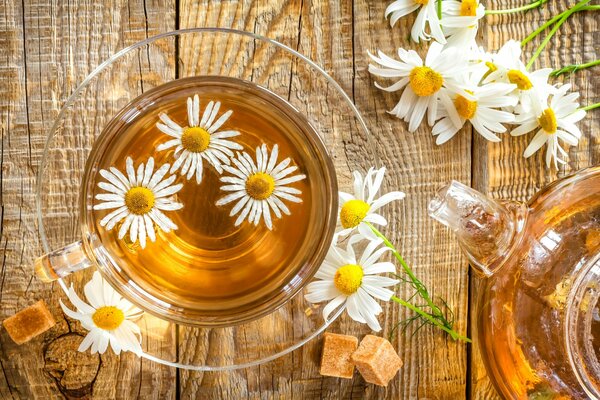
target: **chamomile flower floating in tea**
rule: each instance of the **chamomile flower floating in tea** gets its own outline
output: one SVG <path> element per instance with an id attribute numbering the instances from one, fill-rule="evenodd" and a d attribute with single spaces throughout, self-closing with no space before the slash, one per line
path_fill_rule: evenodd
<path id="1" fill-rule="evenodd" d="M 123 239 L 128 232 L 130 241 L 134 243 L 138 240 L 142 249 L 146 247 L 146 239 L 149 238 L 153 243 L 156 239 L 155 224 L 165 232 L 177 229 L 177 225 L 168 217 L 163 212 L 180 210 L 184 206 L 170 198 L 182 188 L 182 184 L 173 184 L 177 176 L 171 175 L 168 179 L 163 179 L 168 172 L 170 165 L 166 163 L 154 171 L 154 160 L 151 156 L 145 165 L 141 163 L 135 171 L 132 158 L 128 157 L 126 161 L 126 175 L 113 166 L 108 170 L 100 169 L 100 175 L 108 181 L 98 183 L 99 187 L 109 193 L 96 194 L 95 198 L 103 202 L 94 205 L 94 210 L 100 210 L 115 209 L 100 220 L 100 225 L 109 231 L 122 221 L 118 234 L 118 239 Z"/>
<path id="2" fill-rule="evenodd" d="M 419 10 L 418 14 L 411 30 L 411 38 L 416 42 L 423 40 L 428 41 L 432 37 L 440 43 L 446 43 L 440 24 L 440 20 L 437 13 L 436 4 L 437 0 L 396 0 L 388 6 L 385 12 L 386 18 L 391 16 L 389 24 L 393 27 L 400 18 L 413 12 Z M 428 24 L 430 33 L 425 32 Z"/>
<path id="3" fill-rule="evenodd" d="M 463 92 L 456 84 L 455 78 L 467 70 L 464 58 L 460 56 L 455 48 L 444 48 L 439 43 L 433 42 L 430 46 L 425 63 L 415 51 L 411 50 L 398 49 L 399 61 L 392 59 L 379 50 L 378 56 L 369 54 L 372 60 L 383 67 L 369 64 L 369 72 L 374 75 L 385 78 L 400 78 L 397 82 L 388 87 L 383 87 L 376 83 L 376 87 L 389 92 L 403 90 L 400 100 L 390 113 L 409 122 L 408 130 L 413 133 L 418 127 L 427 112 L 427 122 L 431 127 L 438 118 L 439 105 L 443 105 L 448 115 L 456 126 L 461 126 L 461 121 L 452 101 L 452 94 Z"/>
<path id="4" fill-rule="evenodd" d="M 492 83 L 482 86 L 477 85 L 479 77 L 475 75 L 475 80 L 464 84 L 469 97 L 459 94 L 455 95 L 453 102 L 463 125 L 468 119 L 476 131 L 489 141 L 499 142 L 500 138 L 495 134 L 506 132 L 507 128 L 502 123 L 513 123 L 515 119 L 514 114 L 497 109 L 499 107 L 514 107 L 517 103 L 517 99 L 509 94 L 514 91 L 515 85 L 503 83 Z M 457 127 L 443 111 L 439 114 L 443 117 L 433 126 L 432 135 L 437 136 L 436 144 L 440 145 L 451 139 L 463 126 Z M 467 77 L 467 81 L 472 79 Z"/>
<path id="5" fill-rule="evenodd" d="M 142 353 L 140 328 L 133 321 L 141 316 L 143 312 L 134 306 L 127 300 L 123 298 L 101 277 L 100 273 L 95 271 L 91 280 L 84 286 L 84 292 L 89 304 L 85 302 L 79 297 L 71 286 L 68 293 L 68 297 L 71 303 L 76 307 L 76 311 L 69 309 L 60 299 L 60 304 L 64 313 L 71 318 L 80 321 L 83 327 L 89 332 L 80 344 L 78 351 L 82 352 L 91 347 L 91 353 L 104 353 L 109 345 L 117 355 L 122 351 L 131 351 L 137 354 Z"/>
<path id="6" fill-rule="evenodd" d="M 233 166 L 223 165 L 224 170 L 233 176 L 224 176 L 219 180 L 228 184 L 221 187 L 222 191 L 231 193 L 218 200 L 216 206 L 222 206 L 237 201 L 229 215 L 234 216 L 239 213 L 234 226 L 238 226 L 247 218 L 249 222 L 257 226 L 262 217 L 268 229 L 272 230 L 273 226 L 271 211 L 277 218 L 281 218 L 283 214 L 290 215 L 290 211 L 283 200 L 301 204 L 301 191 L 288 185 L 306 178 L 305 174 L 289 175 L 297 170 L 298 166 L 290 166 L 292 161 L 289 157 L 278 163 L 279 149 L 278 145 L 273 146 L 270 156 L 266 144 L 256 148 L 256 159 L 253 159 L 247 152 L 238 153 L 236 158 L 232 158 Z"/>
<path id="7" fill-rule="evenodd" d="M 441 23 L 449 46 L 469 47 L 475 44 L 475 39 L 477 32 L 479 20 L 485 16 L 485 7 L 477 0 L 444 0 L 442 3 L 442 16 Z"/>
<path id="8" fill-rule="evenodd" d="M 177 171 L 188 180 L 195 175 L 197 184 L 201 184 L 203 173 L 203 159 L 213 166 L 220 175 L 223 171 L 222 166 L 230 164 L 230 158 L 234 155 L 232 150 L 243 150 L 241 145 L 228 139 L 241 134 L 235 130 L 219 130 L 232 114 L 231 110 L 224 113 L 217 119 L 217 115 L 220 109 L 221 103 L 210 101 L 206 107 L 200 120 L 200 103 L 199 96 L 195 95 L 193 99 L 187 98 L 188 126 L 182 127 L 170 119 L 166 113 L 159 114 L 162 123 L 156 123 L 157 129 L 174 138 L 156 147 L 159 152 L 175 147 L 174 152 L 176 159 L 171 168 L 171 174 Z"/>
<path id="9" fill-rule="evenodd" d="M 353 183 L 354 194 L 339 192 L 339 202 L 340 206 L 339 219 L 342 229 L 336 234 L 342 238 L 357 230 L 362 237 L 375 240 L 376 238 L 366 223 L 371 223 L 383 226 L 387 225 L 387 220 L 381 215 L 377 213 L 380 208 L 393 201 L 402 199 L 406 196 L 403 192 L 397 191 L 390 192 L 378 198 L 375 198 L 382 184 L 386 169 L 382 168 L 378 170 L 370 168 L 364 178 L 358 171 L 354 171 L 354 185 Z"/>
<path id="10" fill-rule="evenodd" d="M 560 87 L 552 95 L 547 91 L 540 93 L 539 98 L 533 101 L 531 110 L 517 115 L 516 122 L 519 126 L 510 133 L 514 136 L 519 136 L 537 129 L 536 134 L 524 152 L 524 157 L 529 157 L 539 150 L 543 145 L 547 144 L 545 161 L 548 168 L 553 161 L 555 167 L 560 163 L 566 163 L 558 155 L 567 156 L 567 152 L 561 147 L 558 138 L 570 146 L 576 146 L 582 133 L 575 124 L 586 116 L 586 112 L 580 109 L 577 101 L 579 93 L 567 93 L 571 86 L 567 84 Z"/>
<path id="11" fill-rule="evenodd" d="M 384 247 L 380 248 L 381 240 L 369 242 L 360 258 L 356 257 L 353 246 L 359 238 L 349 238 L 346 250 L 333 245 L 330 248 L 324 262 L 315 276 L 316 280 L 307 285 L 305 297 L 310 303 L 330 302 L 323 308 L 323 317 L 327 320 L 332 312 L 340 306 L 346 309 L 350 317 L 357 322 L 366 323 L 373 331 L 380 331 L 381 327 L 376 317 L 382 312 L 382 308 L 374 298 L 388 302 L 395 292 L 387 288 L 397 284 L 399 280 L 377 275 L 383 273 L 393 273 L 397 270 L 391 262 L 379 262 L 380 257 L 390 249 Z"/>

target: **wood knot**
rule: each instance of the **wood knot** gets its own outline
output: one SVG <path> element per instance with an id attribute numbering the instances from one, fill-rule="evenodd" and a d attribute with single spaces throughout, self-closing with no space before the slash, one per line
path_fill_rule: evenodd
<path id="1" fill-rule="evenodd" d="M 94 383 L 99 371 L 101 364 L 100 355 L 88 352 L 80 352 L 77 350 L 80 344 L 83 339 L 82 335 L 75 333 L 68 333 L 53 340 L 46 348 L 44 354 L 44 360 L 45 364 L 44 369 L 55 381 L 61 393 L 68 399 L 84 399 L 91 398 Z"/>

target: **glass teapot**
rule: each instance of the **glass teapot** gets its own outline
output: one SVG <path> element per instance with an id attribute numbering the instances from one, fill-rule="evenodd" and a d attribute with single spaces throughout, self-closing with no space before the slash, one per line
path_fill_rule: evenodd
<path id="1" fill-rule="evenodd" d="M 509 399 L 600 399 L 600 167 L 593 167 L 557 181 L 541 191 L 526 204 L 508 201 L 495 201 L 464 185 L 454 182 L 441 189 L 429 205 L 429 215 L 454 231 L 471 264 L 481 277 L 481 295 L 476 309 L 478 320 L 475 335 L 480 347 L 488 373 L 500 394 Z"/>

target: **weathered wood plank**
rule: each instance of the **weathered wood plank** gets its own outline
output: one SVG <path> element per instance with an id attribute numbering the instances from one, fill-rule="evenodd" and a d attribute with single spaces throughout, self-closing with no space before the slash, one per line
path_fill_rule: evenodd
<path id="1" fill-rule="evenodd" d="M 63 318 L 57 300 L 64 296 L 57 285 L 45 285 L 31 277 L 33 260 L 42 252 L 37 233 L 35 215 L 35 179 L 47 132 L 61 105 L 74 89 L 100 62 L 119 49 L 154 34 L 175 28 L 175 2 L 165 1 L 131 4 L 125 1 L 113 1 L 101 3 L 82 1 L 68 2 L 40 0 L 24 2 L 5 2 L 0 16 L 3 42 L 0 69 L 3 75 L 0 108 L 2 115 L 2 275 L 0 320 L 41 298 L 46 299 L 59 323 L 48 334 L 20 347 L 13 344 L 4 331 L 0 335 L 0 357 L 4 374 L 0 388 L 3 398 L 44 398 L 175 398 L 175 371 L 128 355 L 119 358 L 108 353 L 102 356 L 77 353 L 76 349 L 84 333 L 79 326 Z M 141 59 L 130 88 L 132 96 L 143 91 L 143 85 L 154 85 L 174 77 L 174 61 L 167 65 L 158 63 L 156 54 L 149 54 L 147 60 Z M 50 235 L 53 243 L 65 244 L 76 239 L 77 208 L 65 204 Z M 73 170 L 65 170 L 61 179 L 50 183 L 58 193 L 77 191 L 85 156 L 90 148 L 82 148 L 73 161 Z M 84 133 L 64 139 L 67 146 L 76 149 L 99 133 L 90 128 L 87 140 Z M 80 121 L 94 121 L 95 109 L 84 109 Z M 144 346 L 163 345 L 149 339 Z M 173 346 L 160 350 L 175 352 Z"/>
<path id="2" fill-rule="evenodd" d="M 456 328 L 464 332 L 467 322 L 468 283 L 467 266 L 453 238 L 427 216 L 427 203 L 441 185 L 452 179 L 469 183 L 471 178 L 471 136 L 468 130 L 460 131 L 456 137 L 442 147 L 436 146 L 429 128 L 421 128 L 413 134 L 407 132 L 405 123 L 386 114 L 400 98 L 397 93 L 388 94 L 373 88 L 374 78 L 367 73 L 368 58 L 365 50 L 373 51 L 380 49 L 390 55 L 394 55 L 398 47 L 415 48 L 423 55 L 427 47 L 414 44 L 407 39 L 416 14 L 402 19 L 392 30 L 383 18 L 386 2 L 356 1 L 354 14 L 356 61 L 355 100 L 367 118 L 377 143 L 377 149 L 384 165 L 390 169 L 387 188 L 400 188 L 407 192 L 407 198 L 400 204 L 388 211 L 390 224 L 385 230 L 398 245 L 406 260 L 413 266 L 416 273 L 436 296 L 444 298 L 455 312 Z M 386 390 L 378 389 L 372 398 L 385 395 L 391 398 L 465 398 L 467 362 L 466 346 L 451 341 L 434 329 L 424 328 L 412 337 L 410 329 L 394 341 L 405 364 L 394 384 Z M 393 305 L 387 305 L 386 316 L 388 331 L 397 322 L 410 316 L 409 312 Z M 401 288 L 400 294 L 408 298 L 412 293 L 409 288 Z"/>
<path id="3" fill-rule="evenodd" d="M 392 223 L 387 230 L 413 262 L 417 271 L 437 294 L 447 299 L 457 314 L 458 329 L 466 330 L 467 300 L 467 282 L 466 265 L 452 239 L 442 230 L 437 230 L 426 214 L 426 203 L 439 185 L 454 177 L 470 183 L 470 132 L 466 131 L 445 148 L 436 148 L 429 133 L 425 129 L 414 135 L 405 133 L 403 123 L 384 113 L 392 106 L 392 98 L 377 91 L 366 69 L 368 62 L 365 50 L 380 48 L 390 53 L 400 45 L 407 46 L 405 25 L 391 32 L 383 16 L 384 4 L 304 1 L 285 3 L 279 12 L 283 15 L 264 27 L 260 16 L 265 15 L 260 4 L 253 4 L 260 25 L 252 27 L 255 31 L 280 40 L 312 58 L 327 69 L 355 99 L 367 118 L 374 132 L 380 157 L 390 170 L 387 186 L 388 190 L 399 187 L 408 192 L 411 199 L 387 211 Z M 384 390 L 367 384 L 358 376 L 351 381 L 319 377 L 318 370 L 319 340 L 288 356 L 269 364 L 237 373 L 205 374 L 181 372 L 181 394 L 186 399 L 199 394 L 206 397 L 233 398 L 237 396 L 311 398 L 363 398 L 368 398 L 397 397 L 464 398 L 466 389 L 466 350 L 464 345 L 450 343 L 437 332 L 426 329 L 414 336 L 401 335 L 395 342 L 408 364 L 391 386 Z M 236 2 L 216 4 L 209 1 L 207 6 L 180 16 L 181 27 L 215 25 L 224 20 L 222 15 L 235 15 L 234 21 L 226 20 L 226 26 L 243 27 L 239 9 L 242 5 Z M 359 335 L 367 334 L 368 328 L 353 323 L 346 317 L 334 324 L 331 330 Z M 395 323 L 409 314 L 393 305 L 386 305 L 386 334 Z M 192 50 L 180 48 L 181 68 L 198 63 Z M 187 3 L 182 2 L 181 10 L 189 10 Z M 401 293 L 408 298 L 410 291 L 402 289 Z M 356 160 L 357 164 L 365 166 L 366 160 Z M 275 2 L 269 2 L 269 7 L 278 7 Z M 246 11 L 251 16 L 254 8 Z M 447 246 L 455 251 L 448 253 Z"/>
<path id="4" fill-rule="evenodd" d="M 576 169 L 598 163 L 600 156 L 600 118 L 593 111 L 581 125 L 585 137 L 577 148 L 570 149 L 570 163 L 557 173 L 546 171 L 541 153 L 525 161 L 521 155 L 531 137 L 507 138 L 499 145 L 488 143 L 466 129 L 444 147 L 436 147 L 427 128 L 410 135 L 402 123 L 386 114 L 398 97 L 377 91 L 367 71 L 366 50 L 381 49 L 391 54 L 398 46 L 413 47 L 406 39 L 415 16 L 404 19 L 391 31 L 382 15 L 387 2 L 306 0 L 280 1 L 179 1 L 180 16 L 176 16 L 174 0 L 140 3 L 115 0 L 100 5 L 90 2 L 27 1 L 23 3 L 5 0 L 0 15 L 0 88 L 2 186 L 0 252 L 3 264 L 0 274 L 0 318 L 4 318 L 43 296 L 48 300 L 57 318 L 62 316 L 57 306 L 59 288 L 45 286 L 29 278 L 31 262 L 41 251 L 35 224 L 35 201 L 33 191 L 45 133 L 67 95 L 103 59 L 116 50 L 153 34 L 173 29 L 177 18 L 181 27 L 202 26 L 227 26 L 265 34 L 303 52 L 326 68 L 353 98 L 365 115 L 374 134 L 381 160 L 390 169 L 386 189 L 402 188 L 410 195 L 405 202 L 387 211 L 390 224 L 386 229 L 425 282 L 454 308 L 459 329 L 464 330 L 467 320 L 468 278 L 465 260 L 459 256 L 453 237 L 426 217 L 426 203 L 438 186 L 450 179 L 460 180 L 496 197 L 524 200 L 547 183 Z M 414 336 L 402 335 L 394 341 L 406 363 L 398 377 L 386 390 L 367 385 L 357 376 L 349 381 L 318 376 L 319 340 L 285 357 L 260 367 L 226 373 L 179 373 L 181 398 L 464 398 L 470 392 L 473 398 L 487 399 L 496 398 L 475 347 L 469 361 L 465 346 L 443 340 L 438 332 L 426 328 Z M 74 351 L 84 331 L 62 319 L 48 335 L 22 347 L 15 346 L 3 331 L 0 335 L 0 398 L 53 398 L 90 396 L 101 398 L 175 398 L 176 372 L 127 355 L 122 357 L 81 355 Z M 597 59 L 598 19 L 581 12 L 565 25 L 540 59 L 537 66 L 556 66 Z M 523 38 L 532 28 L 571 3 L 565 0 L 550 2 L 545 10 L 488 19 L 481 33 L 489 49 L 497 48 L 509 38 Z M 130 82 L 137 92 L 174 76 L 174 63 L 163 64 L 160 57 L 140 58 L 140 68 L 147 80 Z M 582 93 L 582 104 L 600 101 L 594 69 L 566 78 Z M 74 211 L 66 209 L 53 239 L 62 244 L 75 238 Z M 369 330 L 342 317 L 330 330 L 361 335 Z M 410 314 L 392 305 L 386 305 L 386 334 L 395 323 Z M 197 65 L 197 55 L 180 48 L 180 69 Z M 506 8 L 521 4 L 519 0 L 494 2 L 494 8 Z M 174 357 L 174 348 L 163 348 L 166 356 Z M 192 342 L 179 350 L 191 351 Z M 147 346 L 160 346 L 159 342 L 149 342 Z M 355 160 L 361 166 L 366 160 Z"/>
<path id="5" fill-rule="evenodd" d="M 521 156 L 534 134 L 530 134 L 517 138 L 511 138 L 507 133 L 500 144 L 489 143 L 474 134 L 474 153 L 473 176 L 474 187 L 492 197 L 525 201 L 545 185 L 560 177 L 567 175 L 581 168 L 597 164 L 600 160 L 600 117 L 597 111 L 592 111 L 579 125 L 583 133 L 583 137 L 578 146 L 569 149 L 569 163 L 558 171 L 546 169 L 544 158 L 545 147 L 535 155 L 526 160 Z M 559 30 L 532 68 L 557 68 L 570 64 L 598 59 L 598 37 L 599 21 L 596 15 L 584 12 L 573 15 Z M 483 32 L 488 50 L 498 49 L 503 43 L 510 39 L 523 39 L 538 26 L 562 11 L 573 5 L 572 1 L 558 0 L 548 2 L 544 9 L 534 10 L 529 12 L 488 18 Z M 600 95 L 596 77 L 598 72 L 594 69 L 579 72 L 571 76 L 552 80 L 554 82 L 564 81 L 573 85 L 573 89 L 581 92 L 580 104 L 585 105 L 598 102 Z M 473 350 L 471 375 L 472 398 L 477 399 L 498 398 L 486 374 L 478 349 Z M 528 60 L 544 36 L 541 35 L 535 40 L 524 48 L 524 60 Z M 524 4 L 524 2 L 503 0 L 493 3 L 493 8 L 504 9 Z M 473 300 L 477 299 L 477 293 L 473 287 Z M 471 322 L 475 323 L 475 314 Z"/>
<path id="6" fill-rule="evenodd" d="M 273 38 L 293 48 L 297 47 L 299 31 L 299 23 L 302 1 L 230 1 L 220 2 L 208 1 L 196 2 L 183 0 L 180 4 L 180 10 L 190 10 L 180 14 L 180 28 L 210 26 L 229 27 L 253 32 Z M 292 362 L 293 357 L 286 357 L 264 365 L 239 371 L 211 373 L 180 371 L 180 394 L 182 399 L 204 398 L 209 399 L 267 398 L 275 397 L 288 398 L 293 397 L 292 386 L 294 380 L 293 376 L 303 366 Z M 281 88 L 280 94 L 286 92 L 289 85 L 291 65 L 259 44 L 255 47 L 226 49 L 227 55 L 231 51 L 231 59 L 242 60 L 252 56 L 255 51 L 259 55 L 254 63 L 245 66 L 241 63 L 227 66 L 227 68 L 238 68 L 243 78 L 260 82 L 262 76 L 267 76 L 264 72 L 278 71 L 269 78 L 269 86 Z M 225 332 L 215 331 L 210 339 L 196 338 L 193 330 L 180 328 L 180 359 L 190 362 L 199 362 L 205 357 L 217 354 L 222 357 L 234 357 L 234 339 Z M 207 53 L 197 52 L 199 44 L 184 37 L 180 42 L 179 55 L 180 77 L 196 74 L 217 73 L 222 66 L 219 50 L 213 53 L 211 45 L 206 45 Z M 289 327 L 276 327 L 285 335 L 290 335 Z"/>

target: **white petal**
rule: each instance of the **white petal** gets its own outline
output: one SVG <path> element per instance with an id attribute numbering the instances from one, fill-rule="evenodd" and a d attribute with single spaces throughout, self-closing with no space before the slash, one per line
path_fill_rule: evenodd
<path id="1" fill-rule="evenodd" d="M 137 216 L 138 224 L 138 231 L 139 229 L 138 236 L 141 248 L 145 250 L 146 244 L 146 235 L 145 222 L 143 216 Z"/>
<path id="2" fill-rule="evenodd" d="M 262 210 L 263 218 L 268 229 L 271 230 L 273 229 L 271 217 L 268 204 L 264 199 L 261 203 L 262 203 Z"/>
<path id="3" fill-rule="evenodd" d="M 229 203 L 241 198 L 245 196 L 248 197 L 242 186 L 242 190 L 239 190 L 233 193 L 227 195 L 216 202 L 216 206 L 221 206 Z"/>
<path id="4" fill-rule="evenodd" d="M 280 186 L 295 182 L 306 179 L 306 175 L 302 174 L 299 175 L 297 175 L 283 179 L 280 180 L 276 180 L 276 185 Z"/>
<path id="5" fill-rule="evenodd" d="M 527 158 L 529 157 L 540 149 L 544 144 L 547 140 L 547 136 L 543 129 L 540 129 L 530 143 L 526 149 L 524 153 L 524 157 Z"/>
<path id="6" fill-rule="evenodd" d="M 229 216 L 233 216 L 236 215 L 249 200 L 251 198 L 248 196 L 244 196 L 239 199 L 239 200 L 235 205 L 230 212 Z"/>
<path id="7" fill-rule="evenodd" d="M 217 121 L 213 124 L 211 126 L 208 130 L 208 132 L 212 134 L 213 133 L 223 125 L 229 118 L 233 112 L 234 111 L 230 110 L 225 113 L 221 115 Z"/>
<path id="8" fill-rule="evenodd" d="M 271 174 L 271 172 L 275 166 L 278 156 L 278 146 L 279 145 L 275 144 L 271 152 L 271 154 L 265 170 L 266 173 Z"/>
<path id="9" fill-rule="evenodd" d="M 393 201 L 400 200 L 404 199 L 406 197 L 405 193 L 399 191 L 395 191 L 386 194 L 382 196 L 371 204 L 369 211 L 373 212 Z"/>
<path id="10" fill-rule="evenodd" d="M 170 148 L 181 144 L 181 139 L 173 139 L 158 145 L 156 148 L 157 151 L 162 151 L 166 150 Z"/>
<path id="11" fill-rule="evenodd" d="M 246 204 L 242 211 L 236 220 L 234 226 L 239 226 L 244 220 L 249 213 L 252 208 L 253 208 L 254 200 L 250 199 Z"/>
<path id="12" fill-rule="evenodd" d="M 131 224 L 131 226 L 129 232 L 130 236 L 130 240 L 133 244 L 134 243 L 137 241 L 138 233 L 138 221 L 139 223 L 137 216 L 135 216 L 132 221 Z"/>
<path id="13" fill-rule="evenodd" d="M 126 170 L 130 186 L 137 186 L 137 179 L 133 164 L 133 161 L 131 157 L 126 158 Z"/>
<path id="14" fill-rule="evenodd" d="M 329 302 L 323 309 L 323 317 L 325 321 L 328 321 L 329 319 L 330 314 L 339 307 L 339 306 L 344 304 L 346 300 L 346 296 L 344 295 L 339 295 Z"/>
<path id="15" fill-rule="evenodd" d="M 156 232 L 155 234 L 154 226 L 150 217 L 148 214 L 144 214 L 146 215 L 143 215 L 146 231 L 147 234 L 151 242 L 155 242 L 156 238 Z"/>
<path id="16" fill-rule="evenodd" d="M 154 194 L 157 200 L 158 199 L 163 198 L 174 194 L 178 192 L 183 186 L 184 185 L 180 183 L 157 191 Z"/>
<path id="17" fill-rule="evenodd" d="M 299 198 L 290 194 L 282 192 L 276 189 L 273 193 L 273 195 L 287 200 L 296 203 L 301 203 L 302 201 L 303 200 Z"/>
<path id="18" fill-rule="evenodd" d="M 122 240 L 129 229 L 129 228 L 134 217 L 134 216 L 135 215 L 132 214 L 128 215 L 123 223 L 120 228 L 118 234 L 118 238 Z"/>
<path id="19" fill-rule="evenodd" d="M 163 123 L 172 129 L 177 132 L 181 132 L 182 130 L 181 126 L 178 125 L 178 124 L 171 120 L 169 116 L 165 113 L 161 113 L 160 115 L 159 113 L 159 117 Z"/>
<path id="20" fill-rule="evenodd" d="M 212 111 L 210 115 L 204 125 L 205 126 L 208 128 L 212 127 L 213 122 L 220 108 L 221 103 L 217 101 L 213 107 Z"/>
<path id="21" fill-rule="evenodd" d="M 394 264 L 390 262 L 378 262 L 368 266 L 363 266 L 363 270 L 365 275 L 384 273 L 388 272 L 390 273 L 394 273 L 396 272 L 396 268 Z"/>
<path id="22" fill-rule="evenodd" d="M 213 107 L 214 105 L 214 101 L 210 101 L 206 108 L 204 112 L 201 120 L 199 126 L 205 127 L 206 125 L 206 123 L 212 112 Z"/>

